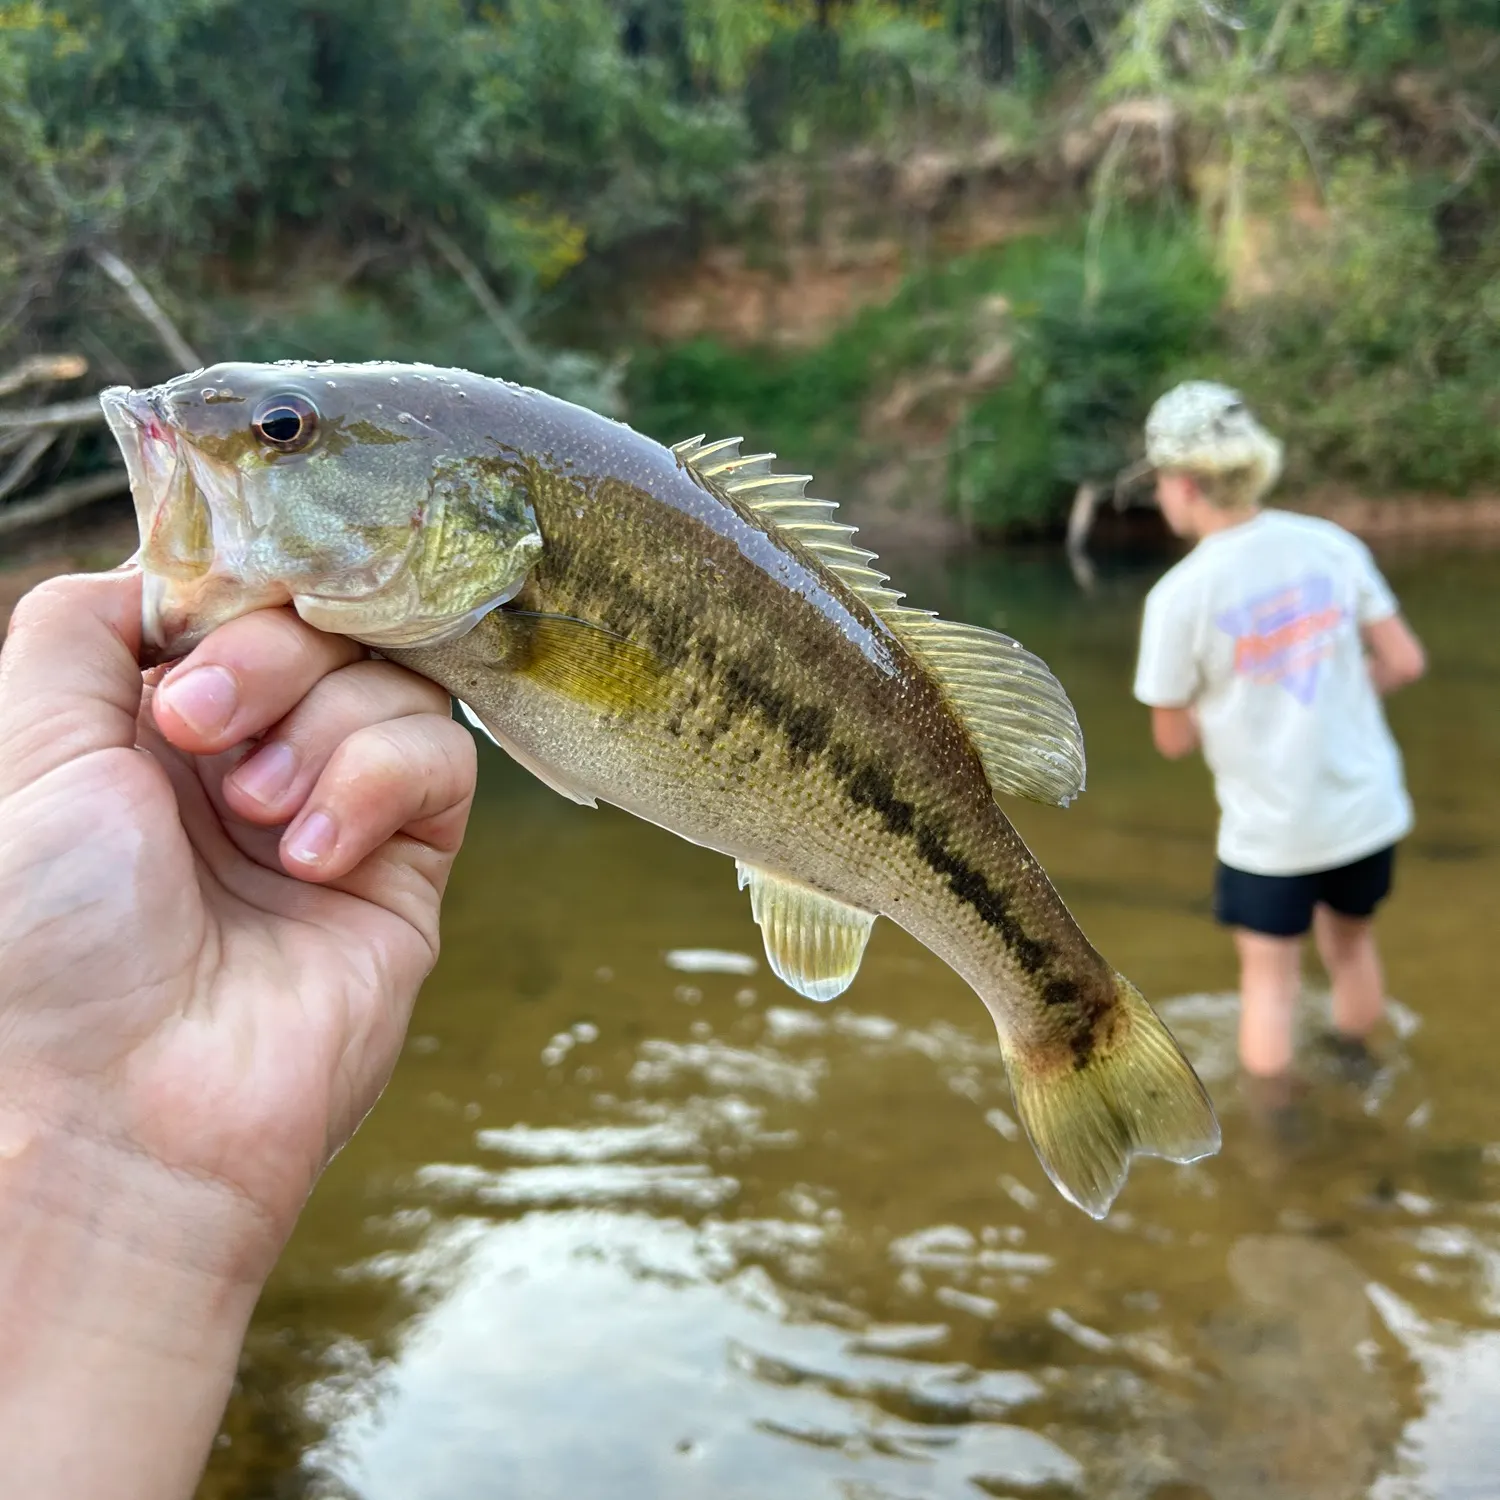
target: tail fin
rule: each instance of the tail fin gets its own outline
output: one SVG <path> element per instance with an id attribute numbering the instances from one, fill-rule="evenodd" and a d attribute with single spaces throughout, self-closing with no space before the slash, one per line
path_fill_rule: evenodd
<path id="1" fill-rule="evenodd" d="M 1147 1154 L 1185 1164 L 1217 1153 L 1221 1142 L 1219 1125 L 1204 1088 L 1162 1021 L 1130 982 L 1117 975 L 1118 1021 L 1108 1039 L 1101 1039 L 1084 1060 L 1047 1058 L 1045 1067 L 1018 1050 L 1006 1057 L 1015 1104 L 1031 1143 L 1049 1177 L 1063 1195 L 1097 1220 L 1104 1218 L 1125 1181 L 1132 1157 Z"/>

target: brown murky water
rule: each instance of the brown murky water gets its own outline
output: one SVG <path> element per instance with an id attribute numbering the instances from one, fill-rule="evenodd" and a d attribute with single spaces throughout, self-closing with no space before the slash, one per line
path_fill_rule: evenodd
<path id="1" fill-rule="evenodd" d="M 1110 1220 L 1097 1226 L 1058 1199 L 1015 1130 L 986 1012 L 958 979 L 890 924 L 878 924 L 857 983 L 830 1007 L 802 1002 L 770 977 L 730 862 L 620 814 L 566 804 L 487 748 L 481 801 L 448 905 L 445 960 L 425 992 L 397 1075 L 375 1114 L 326 1176 L 260 1306 L 204 1498 L 675 1500 L 980 1500 L 1250 1500 L 1451 1500 L 1500 1494 L 1500 1139 L 1491 947 L 1500 887 L 1500 553 L 1387 557 L 1388 571 L 1434 658 L 1431 678 L 1392 705 L 1420 815 L 1382 931 L 1396 1013 L 1379 1075 L 1363 1089 L 1319 1070 L 1310 1049 L 1307 1129 L 1289 1142 L 1256 1128 L 1234 1081 L 1231 950 L 1207 915 L 1214 815 L 1205 771 L 1156 760 L 1128 691 L 1138 601 L 1162 561 L 1110 567 L 1096 595 L 1081 597 L 1055 562 L 990 556 L 896 570 L 917 602 L 1011 630 L 1043 653 L 1072 692 L 1089 738 L 1090 791 L 1070 812 L 1018 807 L 1015 817 L 1096 944 L 1162 1006 L 1221 1105 L 1225 1153 L 1193 1169 L 1141 1162 Z M 667 955 L 705 948 L 743 955 L 750 973 L 684 972 Z M 1314 968 L 1308 1025 L 1324 1004 Z"/>

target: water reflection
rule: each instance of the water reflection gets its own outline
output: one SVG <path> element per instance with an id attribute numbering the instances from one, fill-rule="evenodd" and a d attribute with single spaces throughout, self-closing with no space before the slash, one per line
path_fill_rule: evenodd
<path id="1" fill-rule="evenodd" d="M 827 1008 L 801 1003 L 763 971 L 731 864 L 620 815 L 572 808 L 487 753 L 483 801 L 453 890 L 447 948 L 388 1096 L 322 1185 L 261 1307 L 204 1496 L 530 1497 L 819 1497 L 841 1500 L 1105 1497 L 1116 1500 L 1452 1500 L 1496 1492 L 1487 1395 L 1500 1387 L 1500 1133 L 1495 1126 L 1484 930 L 1499 868 L 1500 646 L 1469 602 L 1500 584 L 1500 557 L 1424 557 L 1387 565 L 1434 659 L 1433 679 L 1392 706 L 1420 815 L 1384 930 L 1394 1018 L 1375 1077 L 1351 1082 L 1310 1061 L 1297 1130 L 1265 1130 L 1234 1078 L 1233 956 L 1206 916 L 1213 825 L 1207 775 L 1157 763 L 1127 693 L 1134 615 L 1149 575 L 1113 570 L 1082 600 L 1059 565 L 982 558 L 900 574 L 916 601 L 1011 630 L 1048 657 L 1075 696 L 1090 744 L 1091 791 L 1068 813 L 1018 808 L 1017 820 L 1097 945 L 1159 1001 L 1214 1094 L 1226 1127 L 1223 1156 L 1190 1169 L 1139 1162 L 1114 1214 L 1097 1227 L 1056 1198 L 1015 1126 L 984 1009 L 953 975 L 895 928 L 879 924 L 856 986 Z M 1308 1026 L 1326 1003 L 1312 974 Z"/>

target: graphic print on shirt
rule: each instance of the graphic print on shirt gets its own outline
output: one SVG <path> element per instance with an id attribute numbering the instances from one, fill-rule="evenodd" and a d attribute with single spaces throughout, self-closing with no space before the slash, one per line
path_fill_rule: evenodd
<path id="1" fill-rule="evenodd" d="M 1216 624 L 1234 639 L 1234 672 L 1258 682 L 1281 684 L 1303 705 L 1311 705 L 1316 697 L 1322 665 L 1333 653 L 1346 610 L 1334 601 L 1334 585 L 1331 576 L 1315 572 L 1294 583 L 1255 596 L 1216 616 Z"/>

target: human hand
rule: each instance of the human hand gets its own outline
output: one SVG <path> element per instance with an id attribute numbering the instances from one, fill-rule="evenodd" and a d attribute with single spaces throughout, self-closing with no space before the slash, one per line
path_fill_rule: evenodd
<path id="1" fill-rule="evenodd" d="M 472 736 L 450 718 L 445 692 L 344 639 L 312 631 L 287 610 L 259 611 L 220 628 L 154 686 L 139 671 L 140 575 L 128 570 L 45 583 L 18 605 L 0 661 L 0 1319 L 8 1316 L 7 1296 L 45 1303 L 62 1244 L 81 1270 L 76 1286 L 53 1288 L 75 1324 L 115 1318 L 122 1297 L 148 1317 L 154 1288 L 172 1286 L 175 1325 L 145 1329 L 146 1341 L 197 1361 L 199 1329 L 175 1326 L 184 1319 L 228 1316 L 209 1358 L 222 1364 L 317 1175 L 374 1102 L 394 1064 L 418 987 L 437 956 L 439 902 L 467 820 L 476 770 Z M 71 1470 L 69 1494 L 93 1493 Z M 9 1388 L 0 1376 L 0 1439 Z M 29 1494 L 49 1495 L 47 1469 Z M 95 1293 L 112 1276 L 107 1306 Z"/>

